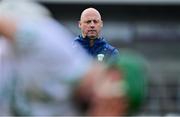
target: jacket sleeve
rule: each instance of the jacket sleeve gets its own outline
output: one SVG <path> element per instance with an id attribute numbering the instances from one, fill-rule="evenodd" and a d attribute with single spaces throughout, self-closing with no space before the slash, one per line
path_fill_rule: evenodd
<path id="1" fill-rule="evenodd" d="M 120 54 L 118 50 L 119 49 L 114 48 L 111 52 L 107 60 L 107 62 L 110 62 L 116 60 L 117 57 L 121 55 Z"/>
<path id="2" fill-rule="evenodd" d="M 115 48 L 112 52 L 111 56 L 114 57 L 121 55 L 120 54 L 118 50 L 118 49 Z"/>

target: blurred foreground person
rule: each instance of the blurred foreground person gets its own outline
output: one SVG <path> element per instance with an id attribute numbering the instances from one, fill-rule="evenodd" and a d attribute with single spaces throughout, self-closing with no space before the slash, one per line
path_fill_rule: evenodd
<path id="1" fill-rule="evenodd" d="M 5 114 L 10 113 L 10 102 L 12 95 L 13 83 L 13 79 L 11 79 L 13 74 L 12 73 L 12 69 L 13 71 L 12 67 L 13 63 L 12 58 L 13 60 L 13 54 L 11 50 L 11 46 L 8 42 L 7 40 L 6 40 L 2 37 L 0 37 L 0 115 L 7 115 Z"/>
<path id="2" fill-rule="evenodd" d="M 12 54 L 8 55 L 7 58 L 13 57 L 10 61 L 14 64 L 10 64 L 6 61 L 2 62 L 3 66 L 0 68 L 2 73 L 0 77 L 2 83 L 2 79 L 7 79 L 8 84 L 1 84 L 1 96 L 7 98 L 10 104 L 10 113 L 0 113 L 0 115 L 68 115 L 76 115 L 77 113 L 70 100 L 72 89 L 74 88 L 73 84 L 78 80 L 90 69 L 91 65 L 91 59 L 79 49 L 80 50 L 71 49 L 71 43 L 70 39 L 72 39 L 71 34 L 61 25 L 50 17 L 49 11 L 43 7 L 33 2 L 23 1 L 2 1 L 0 4 L 0 33 L 4 38 L 11 48 Z M 5 69 L 5 65 L 9 67 L 13 70 L 10 71 Z M 74 54 L 78 55 L 80 58 L 75 59 Z M 12 76 L 2 75 L 6 73 L 7 74 L 12 74 Z M 4 94 L 9 94 L 7 93 L 12 93 L 5 97 Z M 4 100 L 0 100 L 0 102 L 4 103 Z M 10 91 L 6 90 L 10 87 Z M 12 99 L 8 99 L 9 97 Z"/>
<path id="3" fill-rule="evenodd" d="M 137 97 L 130 97 L 141 92 L 142 87 L 138 88 L 133 94 L 127 92 L 130 90 L 124 90 L 121 82 L 124 77 L 121 77 L 127 69 L 119 72 L 119 69 L 121 65 L 112 63 L 114 67 L 108 66 L 107 68 L 102 64 L 93 62 L 91 57 L 89 57 L 81 48 L 73 49 L 71 43 L 72 36 L 64 27 L 50 17 L 49 11 L 40 5 L 33 2 L 21 1 L 22 2 L 14 1 L 5 1 L 0 4 L 0 33 L 7 42 L 11 51 L 7 57 L 9 57 L 10 65 L 7 61 L 3 61 L 3 65 L 0 69 L 2 74 L 6 73 L 12 75 L 0 75 L 0 80 L 1 86 L 0 93 L 0 97 L 8 97 L 6 98 L 0 98 L 0 103 L 3 103 L 5 99 L 9 105 L 5 108 L 9 109 L 3 113 L 0 113 L 0 115 L 12 115 L 35 116 L 57 116 L 64 115 L 68 116 L 73 115 L 126 115 L 131 106 L 131 100 Z M 80 113 L 77 107 L 85 103 L 89 104 L 88 105 L 87 109 Z M 131 86 L 128 80 L 123 80 L 126 82 L 128 89 L 134 89 L 133 85 Z M 137 80 L 140 76 L 132 72 L 131 77 L 132 78 Z M 6 79 L 7 83 L 3 83 L 1 79 Z M 113 71 L 113 67 L 118 68 L 118 70 Z M 11 68 L 6 70 L 3 66 Z M 73 100 L 77 101 L 75 106 Z M 140 85 L 134 85 L 138 87 Z M 73 56 L 75 55 L 79 58 Z"/>

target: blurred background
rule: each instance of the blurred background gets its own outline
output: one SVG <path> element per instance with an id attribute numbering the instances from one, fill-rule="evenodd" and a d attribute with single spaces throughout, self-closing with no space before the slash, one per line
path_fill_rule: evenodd
<path id="1" fill-rule="evenodd" d="M 150 65 L 150 75 L 149 82 L 148 86 L 149 90 L 146 101 L 137 115 L 158 115 L 162 116 L 171 115 L 180 115 L 180 0 L 36 0 L 39 2 L 48 7 L 53 14 L 53 16 L 69 29 L 76 36 L 80 34 L 80 30 L 78 27 L 78 23 L 80 15 L 83 10 L 88 7 L 93 7 L 97 9 L 101 14 L 104 22 L 104 26 L 102 32 L 102 36 L 106 38 L 113 46 L 117 47 L 120 51 L 124 49 L 131 49 L 141 54 L 149 61 Z"/>

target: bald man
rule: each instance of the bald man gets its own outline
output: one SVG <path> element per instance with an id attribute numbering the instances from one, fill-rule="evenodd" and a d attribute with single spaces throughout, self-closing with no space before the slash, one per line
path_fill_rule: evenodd
<path id="1" fill-rule="evenodd" d="M 80 35 L 75 38 L 75 42 L 76 42 L 83 46 L 83 47 L 87 52 L 89 54 L 95 58 L 100 61 L 107 61 L 119 55 L 119 50 L 107 43 L 103 37 L 100 37 L 100 33 L 103 26 L 103 21 L 102 21 L 100 13 L 94 8 L 86 8 L 81 14 L 80 20 L 79 23 L 79 27 L 81 30 L 81 35 Z"/>

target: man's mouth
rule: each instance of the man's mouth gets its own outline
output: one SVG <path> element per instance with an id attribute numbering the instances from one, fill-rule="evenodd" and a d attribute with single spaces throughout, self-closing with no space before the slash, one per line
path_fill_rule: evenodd
<path id="1" fill-rule="evenodd" d="M 96 32 L 96 30 L 90 30 L 87 32 Z"/>

